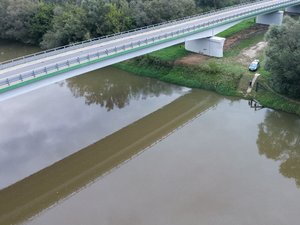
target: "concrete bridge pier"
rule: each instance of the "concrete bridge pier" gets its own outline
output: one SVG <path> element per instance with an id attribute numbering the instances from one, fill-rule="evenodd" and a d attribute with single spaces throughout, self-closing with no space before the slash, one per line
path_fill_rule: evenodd
<path id="1" fill-rule="evenodd" d="M 198 53 L 214 57 L 218 57 L 219 58 L 223 57 L 223 51 L 224 43 L 226 39 L 224 38 L 217 37 L 213 36 L 214 37 L 211 37 L 199 39 L 187 41 L 185 43 L 185 48 L 186 50 L 191 52 Z"/>
<path id="2" fill-rule="evenodd" d="M 283 11 L 275 11 L 277 12 L 267 13 L 269 14 L 260 15 L 256 17 L 256 23 L 260 24 L 271 25 L 281 25 L 283 21 L 283 15 L 284 15 Z"/>
<path id="3" fill-rule="evenodd" d="M 296 13 L 300 14 L 300 5 L 295 5 L 297 6 L 294 6 L 286 8 L 286 12 L 292 13 Z"/>

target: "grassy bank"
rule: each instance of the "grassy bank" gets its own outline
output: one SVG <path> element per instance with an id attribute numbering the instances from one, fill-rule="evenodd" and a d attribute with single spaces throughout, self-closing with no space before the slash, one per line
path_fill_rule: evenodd
<path id="1" fill-rule="evenodd" d="M 171 62 L 166 62 L 162 63 L 159 59 L 152 56 L 149 56 L 125 62 L 116 65 L 117 68 L 142 76 L 156 78 L 162 81 L 192 88 L 198 88 L 215 91 L 223 95 L 234 96 L 238 95 L 237 90 L 240 80 L 243 74 L 243 70 L 239 66 L 233 65 L 229 67 L 221 61 L 219 62 L 215 60 L 209 60 L 199 65 L 191 66 L 177 65 Z"/>
<path id="2" fill-rule="evenodd" d="M 241 22 L 230 28 L 218 34 L 217 36 L 226 38 L 230 37 L 239 32 L 243 30 L 249 29 L 251 27 L 255 24 L 255 18 L 253 18 Z"/>
<path id="3" fill-rule="evenodd" d="M 263 75 L 259 77 L 259 82 L 261 87 L 257 92 L 253 91 L 250 95 L 245 95 L 248 85 L 254 74 L 248 71 L 247 65 L 243 65 L 238 61 L 241 51 L 254 45 L 264 40 L 264 34 L 262 33 L 242 40 L 239 40 L 237 44 L 224 52 L 224 58 L 220 59 L 213 58 L 203 61 L 197 65 L 189 65 L 176 63 L 177 60 L 190 55 L 185 49 L 183 45 L 178 45 L 165 49 L 131 60 L 117 64 L 115 67 L 135 74 L 141 76 L 145 76 L 155 78 L 162 81 L 187 87 L 204 89 L 214 91 L 220 94 L 230 96 L 237 96 L 247 98 L 256 98 L 263 106 L 300 115 L 300 104 L 295 101 L 290 100 L 273 92 L 268 86 L 268 78 L 270 75 L 262 67 L 259 72 Z M 219 34 L 219 36 L 225 37 L 229 37 L 242 31 L 251 28 L 255 22 L 254 20 L 247 20 Z M 263 62 L 263 53 L 260 58 Z"/>
<path id="4" fill-rule="evenodd" d="M 262 66 L 259 72 L 260 72 L 261 75 L 258 79 L 259 87 L 257 92 L 252 92 L 252 97 L 258 100 L 263 106 L 274 109 L 287 112 L 296 114 L 300 116 L 300 107 L 299 100 L 290 99 L 277 93 L 274 91 L 272 89 L 269 85 L 269 81 L 271 74 L 264 69 L 264 64 L 265 60 L 263 54 L 260 58 L 261 62 L 262 62 Z"/>

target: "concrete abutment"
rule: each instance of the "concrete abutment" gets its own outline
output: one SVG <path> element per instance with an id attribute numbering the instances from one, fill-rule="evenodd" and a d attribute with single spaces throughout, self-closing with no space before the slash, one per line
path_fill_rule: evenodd
<path id="1" fill-rule="evenodd" d="M 213 36 L 214 37 L 211 37 L 199 39 L 188 41 L 185 42 L 185 49 L 188 51 L 192 52 L 206 55 L 214 57 L 223 57 L 223 49 L 226 38 L 217 37 Z"/>

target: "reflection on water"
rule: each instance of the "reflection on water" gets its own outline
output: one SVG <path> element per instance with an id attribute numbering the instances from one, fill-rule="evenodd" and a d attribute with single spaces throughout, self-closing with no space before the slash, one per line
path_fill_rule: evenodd
<path id="1" fill-rule="evenodd" d="M 172 95 L 173 92 L 182 90 L 182 87 L 170 85 L 166 83 L 161 82 L 157 80 L 147 78 L 141 79 L 123 72 L 119 71 L 120 76 L 112 76 L 109 71 L 113 72 L 113 69 L 105 69 L 106 76 L 100 76 L 97 71 L 95 72 L 91 72 L 89 76 L 80 76 L 70 79 L 66 81 L 68 87 L 71 91 L 75 97 L 85 97 L 85 103 L 89 105 L 94 104 L 100 105 L 101 107 L 105 107 L 108 111 L 112 110 L 116 107 L 120 109 L 128 105 L 130 101 L 135 100 L 144 100 L 148 98 L 154 97 L 158 97 L 161 95 Z"/>
<path id="2" fill-rule="evenodd" d="M 201 113 L 213 107 L 220 101 L 220 97 L 211 93 L 199 91 L 192 91 L 162 108 L 118 131 L 87 147 L 41 171 L 7 188 L 0 191 L 0 202 L 8 202 L 0 207 L 0 224 L 5 223 L 9 224 L 26 219 L 74 192 L 108 171 L 131 158 L 145 148 L 170 133 L 170 132 Z M 14 198 L 11 196 L 19 196 Z"/>
<path id="3" fill-rule="evenodd" d="M 246 102 L 227 99 L 212 93 L 198 90 L 190 90 L 165 84 L 154 80 L 136 77 L 111 68 L 108 68 L 71 79 L 57 85 L 52 85 L 4 102 L 0 107 L 0 187 L 6 187 L 0 191 L 0 224 L 14 224 L 25 220 L 59 201 L 56 205 L 26 223 L 33 225 L 68 224 L 72 225 L 125 224 L 154 224 L 193 225 L 204 224 L 225 225 L 246 224 L 267 225 L 298 224 L 300 220 L 299 211 L 300 192 L 291 181 L 281 175 L 295 179 L 298 186 L 300 182 L 299 166 L 300 162 L 300 118 L 279 112 L 263 110 L 255 112 L 249 109 Z M 279 173 L 273 159 L 281 163 Z M 120 168 L 106 176 L 101 176 L 114 168 Z M 149 145 L 148 151 L 135 157 Z M 263 155 L 273 160 L 268 160 L 256 153 Z M 78 192 L 69 198 L 65 198 L 74 192 Z M 12 57 L 5 53 L 6 59 Z M 183 125 L 192 118 L 192 122 Z"/>
<path id="4" fill-rule="evenodd" d="M 36 52 L 40 51 L 40 48 L 39 48 L 35 46 L 26 45 L 22 43 L 18 43 L 14 41 L 4 40 L 0 39 L 0 62 L 16 58 L 22 56 L 30 54 Z"/>
<path id="5" fill-rule="evenodd" d="M 0 103 L 0 113 L 0 189 L 13 183 L 77 151 L 126 126 L 169 103 L 188 92 L 189 89 L 163 83 L 156 80 L 137 77 L 112 68 L 106 68 L 65 81 L 66 85 L 60 85 L 54 84 Z M 72 93 L 76 93 L 76 99 Z"/>
<path id="6" fill-rule="evenodd" d="M 280 163 L 280 173 L 286 177 L 295 179 L 297 186 L 300 187 L 300 119 L 299 117 L 283 113 L 269 110 L 266 114 L 265 120 L 259 126 L 259 133 L 257 143 L 259 149 L 259 153 L 266 156 L 267 158 L 282 162 Z"/>
<path id="7" fill-rule="evenodd" d="M 216 97 L 208 93 L 199 92 L 186 95 L 160 110 L 163 114 L 159 113 L 160 122 L 155 118 L 144 125 L 144 119 L 138 122 L 139 129 L 132 123 L 132 131 L 123 133 L 137 134 L 142 143 L 145 139 L 142 132 L 154 134 L 175 119 L 180 122 L 180 115 L 197 105 L 196 111 L 206 111 L 184 126 L 172 133 L 166 138 L 152 146 L 146 151 L 108 175 L 99 179 L 33 218 L 25 222 L 26 225 L 51 225 L 55 224 L 76 225 L 103 225 L 157 225 L 241 225 L 245 224 L 266 225 L 280 225 L 299 224 L 300 191 L 291 180 L 287 179 L 277 171 L 278 163 L 261 156 L 256 143 L 259 132 L 258 124 L 264 123 L 267 110 L 255 111 L 249 108 L 246 100 L 230 101 Z M 294 125 L 297 120 L 292 119 L 287 123 L 291 125 L 291 132 L 298 132 Z M 125 135 L 124 140 L 134 137 Z M 277 126 L 271 126 L 270 129 L 277 129 Z M 177 112 L 177 118 L 172 117 Z M 114 147 L 119 144 L 114 142 Z M 103 144 L 99 143 L 98 148 Z"/>

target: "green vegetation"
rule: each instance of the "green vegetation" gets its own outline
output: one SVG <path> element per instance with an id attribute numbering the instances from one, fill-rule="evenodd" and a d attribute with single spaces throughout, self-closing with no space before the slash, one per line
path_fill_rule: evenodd
<path id="1" fill-rule="evenodd" d="M 230 37 L 235 34 L 243 30 L 245 30 L 249 28 L 255 24 L 255 18 L 251 18 L 253 19 L 250 19 L 243 21 L 228 29 L 218 34 L 217 36 L 226 38 Z"/>
<path id="2" fill-rule="evenodd" d="M 298 100 L 289 98 L 274 91 L 270 86 L 270 82 L 272 78 L 272 74 L 264 69 L 265 65 L 266 58 L 264 54 L 262 54 L 260 58 L 261 62 L 261 67 L 259 71 L 261 75 L 258 79 L 259 87 L 258 92 L 254 92 L 252 96 L 253 97 L 257 99 L 260 103 L 266 107 L 272 108 L 278 110 L 296 114 L 300 116 L 300 101 Z"/>
<path id="3" fill-rule="evenodd" d="M 255 36 L 254 37 L 242 40 L 238 44 L 234 46 L 230 49 L 224 52 L 224 57 L 234 57 L 239 55 L 242 50 L 250 47 L 254 45 L 259 42 L 264 40 L 264 34 L 259 34 Z"/>
<path id="4" fill-rule="evenodd" d="M 0 38 L 20 41 L 24 43 L 39 45 L 43 48 L 50 48 L 71 43 L 136 28 L 154 24 L 191 15 L 215 8 L 224 7 L 242 2 L 239 0 L 216 0 L 212 1 L 194 0 L 175 0 L 171 1 L 167 0 L 0 0 Z"/>
<path id="5" fill-rule="evenodd" d="M 273 89 L 282 94 L 289 96 L 289 97 L 300 98 L 300 41 L 299 43 L 300 37 L 300 20 L 297 21 L 287 16 L 282 26 L 275 26 L 270 28 L 266 36 L 267 41 L 269 42 L 269 46 L 266 51 L 266 60 L 265 67 L 272 75 L 269 80 L 270 81 L 270 85 Z"/>
<path id="6" fill-rule="evenodd" d="M 288 43 L 292 49 L 293 54 L 290 52 L 290 55 L 285 58 L 281 55 L 282 52 L 284 56 L 286 51 L 291 51 L 291 48 L 282 46 L 279 49 L 273 46 L 273 42 L 269 42 L 269 47 L 266 52 L 267 56 L 263 53 L 260 58 L 261 62 L 261 67 L 259 72 L 261 75 L 258 80 L 259 84 L 259 88 L 258 92 L 254 92 L 252 96 L 257 99 L 260 103 L 266 107 L 269 107 L 274 109 L 296 114 L 300 116 L 300 106 L 299 95 L 297 99 L 293 99 L 285 95 L 286 93 L 281 94 L 277 92 L 276 88 L 274 88 L 274 79 L 283 79 L 282 82 L 286 81 L 283 77 L 288 74 L 290 74 L 283 71 L 279 74 L 277 74 L 272 71 L 268 71 L 265 69 L 269 67 L 264 64 L 268 63 L 270 51 L 274 51 L 272 56 L 278 57 L 282 60 L 287 61 L 279 63 L 279 62 L 275 65 L 286 70 L 291 71 L 296 70 L 299 63 L 291 66 L 289 63 L 293 63 L 294 59 L 299 62 L 299 56 L 297 57 L 295 56 L 296 46 L 292 47 L 293 44 L 297 44 L 298 41 L 292 42 L 294 41 L 289 40 L 289 32 L 285 31 L 284 35 L 280 35 L 279 29 L 287 28 L 285 24 L 281 27 L 271 27 L 267 35 L 268 40 L 270 37 L 270 33 L 275 31 L 277 35 L 273 37 L 283 37 L 284 39 L 281 44 L 284 45 Z M 299 71 L 297 75 L 295 81 L 293 81 L 293 85 L 297 84 L 297 78 L 299 80 Z M 289 17 L 284 21 L 290 23 L 290 22 L 294 23 L 296 21 L 291 21 Z M 299 32 L 291 32 L 290 36 L 291 35 Z M 287 43 L 287 40 L 292 41 Z M 298 89 L 300 84 L 298 82 Z M 286 62 L 290 60 L 292 62 Z M 289 68 L 285 67 L 289 65 Z M 299 40 L 299 38 L 295 40 Z M 276 76 L 280 76 L 279 78 Z"/>
<path id="7" fill-rule="evenodd" d="M 242 3 L 254 1 L 256 0 L 226 0 L 228 1 L 220 0 L 196 0 L 197 5 L 204 7 L 215 8 L 219 8 L 226 7 L 226 6 L 238 3 Z"/>
<path id="8" fill-rule="evenodd" d="M 260 89 L 255 95 L 255 97 L 263 106 L 286 112 L 293 113 L 300 115 L 300 103 L 294 102 L 269 90 L 265 89 Z"/>
<path id="9" fill-rule="evenodd" d="M 192 88 L 198 88 L 215 91 L 221 94 L 233 96 L 238 95 L 237 90 L 243 71 L 240 67 L 233 65 L 229 67 L 225 64 L 221 62 L 217 62 L 216 60 L 210 60 L 202 64 L 195 66 L 176 65 L 171 62 L 162 61 L 158 58 L 149 55 L 146 57 L 141 57 L 135 60 L 127 61 L 116 65 L 117 68 L 128 71 L 138 75 L 151 77 L 159 79 L 163 81 Z"/>
<path id="10" fill-rule="evenodd" d="M 198 88 L 215 91 L 223 95 L 236 96 L 241 96 L 241 92 L 238 88 L 243 77 L 246 88 L 251 77 L 246 67 L 246 69 L 236 62 L 235 57 L 239 54 L 242 49 L 249 47 L 258 42 L 263 40 L 265 34 L 261 34 L 241 41 L 229 50 L 224 52 L 225 57 L 222 59 L 215 59 L 213 58 L 198 65 L 179 65 L 175 63 L 176 60 L 189 55 L 190 53 L 186 51 L 183 45 L 179 45 L 167 48 L 136 59 L 121 63 L 115 66 L 120 69 L 128 71 L 141 76 L 146 76 L 156 78 L 166 82 L 185 86 L 193 88 Z M 225 31 L 220 34 L 231 36 L 254 25 L 254 20 L 250 19 L 242 22 Z"/>
<path id="11" fill-rule="evenodd" d="M 175 61 L 185 56 L 189 55 L 189 52 L 185 50 L 184 45 L 185 44 L 180 44 L 182 45 L 178 45 L 154 52 L 149 54 L 151 56 L 164 61 Z M 243 40 L 241 40 L 239 44 L 226 51 L 225 52 L 224 56 L 227 57 L 231 57 L 236 56 L 240 53 L 241 49 L 247 48 L 258 42 L 263 40 L 264 38 L 264 34 L 260 34 L 255 37 Z M 225 31 L 218 34 L 219 37 L 230 37 L 235 34 L 241 31 L 249 28 L 255 25 L 255 19 L 250 19 L 248 20 L 242 21 L 242 22 L 230 28 Z"/>
<path id="12" fill-rule="evenodd" d="M 174 46 L 168 48 L 151 53 L 149 55 L 155 58 L 157 58 L 163 61 L 174 61 L 178 59 L 188 55 L 189 54 L 187 50 L 186 52 L 184 45 L 182 44 Z"/>
<path id="13" fill-rule="evenodd" d="M 220 59 L 212 58 L 196 65 L 185 65 L 174 62 L 184 56 L 191 54 L 184 50 L 184 47 L 179 45 L 155 52 L 145 56 L 115 65 L 120 69 L 128 71 L 138 75 L 156 78 L 166 82 L 194 88 L 198 88 L 215 91 L 224 95 L 237 96 L 257 99 L 263 106 L 300 115 L 300 102 L 286 97 L 275 92 L 269 85 L 272 78 L 271 73 L 264 69 L 266 58 L 263 52 L 260 57 L 262 66 L 259 71 L 261 75 L 258 80 L 259 84 L 258 92 L 252 91 L 251 95 L 245 95 L 249 82 L 253 77 L 253 73 L 248 72 L 248 65 L 242 65 L 238 60 L 241 51 L 254 45 L 261 41 L 264 41 L 264 34 L 261 33 L 238 41 L 235 45 L 225 52 L 224 58 Z M 222 33 L 222 35 L 230 36 L 253 26 L 254 20 L 247 20 L 233 27 Z"/>
<path id="14" fill-rule="evenodd" d="M 49 48 L 91 38 L 166 21 L 205 11 L 210 9 L 223 7 L 246 1 L 234 0 L 176 0 L 172 1 L 164 0 L 0 0 L 0 38 L 16 40 L 26 43 L 39 44 L 45 48 Z M 225 52 L 223 59 L 209 59 L 198 65 L 188 66 L 175 63 L 176 60 L 189 55 L 182 45 L 175 46 L 132 60 L 118 64 L 116 67 L 132 72 L 139 75 L 153 77 L 168 82 L 189 87 L 212 90 L 224 95 L 234 95 L 243 96 L 247 88 L 248 82 L 254 76 L 247 71 L 247 66 L 239 63 L 238 58 L 241 51 L 263 40 L 265 35 L 260 34 L 242 40 Z M 249 96 L 257 99 L 265 106 L 289 112 L 300 114 L 299 101 L 288 98 L 280 94 L 286 94 L 299 99 L 300 95 L 299 38 L 300 22 L 291 19 L 287 19 L 282 27 L 272 27 L 268 33 L 267 38 L 270 44 L 266 56 L 261 55 L 262 65 L 260 72 L 259 82 L 263 88 Z M 251 19 L 242 22 L 218 35 L 227 38 L 254 25 L 255 20 Z M 267 71 L 263 68 L 265 63 Z"/>

